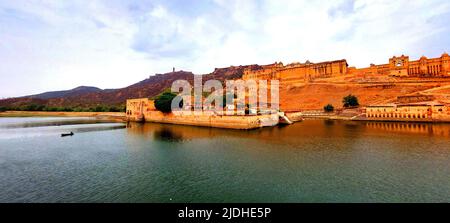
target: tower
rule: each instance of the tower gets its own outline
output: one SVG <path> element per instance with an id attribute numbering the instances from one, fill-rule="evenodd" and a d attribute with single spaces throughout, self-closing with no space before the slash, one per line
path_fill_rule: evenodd
<path id="1" fill-rule="evenodd" d="M 441 70 L 440 68 L 442 75 L 446 76 L 450 76 L 450 58 L 449 54 L 447 54 L 446 52 L 442 54 L 441 59 Z"/>

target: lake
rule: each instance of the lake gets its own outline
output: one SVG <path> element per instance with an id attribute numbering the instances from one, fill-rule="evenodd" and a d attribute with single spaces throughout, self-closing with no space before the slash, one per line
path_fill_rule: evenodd
<path id="1" fill-rule="evenodd" d="M 390 123 L 313 120 L 306 120 L 292 125 L 244 131 L 160 124 L 110 123 L 89 118 L 0 118 L 0 202 L 450 202 L 450 124 Z M 75 136 L 63 137 L 59 135 L 73 131 Z"/>

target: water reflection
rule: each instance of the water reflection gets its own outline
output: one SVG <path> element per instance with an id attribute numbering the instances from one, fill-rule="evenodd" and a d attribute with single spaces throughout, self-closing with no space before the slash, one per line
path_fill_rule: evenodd
<path id="1" fill-rule="evenodd" d="M 101 120 L 93 118 L 60 118 L 62 117 L 54 118 L 28 117 L 26 118 L 0 118 L 0 139 L 9 139 L 29 137 L 51 136 L 58 137 L 63 133 L 71 132 L 78 133 L 82 133 L 113 130 L 126 128 L 125 123 L 118 123 L 105 120 Z"/>
<path id="2" fill-rule="evenodd" d="M 388 132 L 410 134 L 419 134 L 450 137 L 450 125 L 446 124 L 409 123 L 379 122 L 344 121 L 337 120 L 308 120 L 306 121 L 293 124 L 294 125 L 270 127 L 252 130 L 237 130 L 177 125 L 153 123 L 127 123 L 127 131 L 131 134 L 149 138 L 154 140 L 180 142 L 187 140 L 217 137 L 228 137 L 251 138 L 262 141 L 285 143 L 296 142 L 299 138 L 322 137 L 326 138 L 347 137 L 357 138 L 366 137 L 367 133 Z"/>
<path id="3" fill-rule="evenodd" d="M 397 133 L 403 133 L 420 134 L 433 136 L 437 136 L 450 137 L 450 124 L 424 123 L 411 123 L 389 122 L 367 122 L 365 124 L 367 128 L 371 129 Z"/>
<path id="4" fill-rule="evenodd" d="M 91 125 L 84 127 L 80 127 L 74 128 L 73 132 L 78 133 L 76 132 L 81 133 L 91 132 L 102 131 L 114 130 L 121 129 L 125 129 L 127 125 L 123 124 L 112 124 L 110 125 L 104 125 L 106 126 L 98 125 Z"/>
<path id="5" fill-rule="evenodd" d="M 247 131 L 151 123 L 128 123 L 126 129 L 107 132 L 89 132 L 123 128 L 126 124 L 85 124 L 28 128 L 0 128 L 0 202 L 308 202 L 450 202 L 450 154 L 448 136 L 450 125 L 439 124 L 332 121 L 318 120 L 306 120 L 289 126 L 257 129 Z M 88 132 L 61 139 L 60 132 Z M 18 120 L 0 119 L 0 124 L 15 124 Z M 47 135 L 47 137 L 35 137 L 24 139 L 25 134 Z"/>
<path id="6" fill-rule="evenodd" d="M 67 119 L 69 120 L 63 119 L 47 121 L 27 121 L 10 124 L 6 124 L 0 125 L 0 128 L 5 128 L 9 129 L 16 128 L 31 128 L 35 127 L 56 126 L 72 125 L 85 124 L 96 124 L 107 123 L 111 123 L 111 121 L 92 118 L 93 119 Z"/>
<path id="7" fill-rule="evenodd" d="M 177 125 L 153 123 L 127 123 L 127 131 L 131 134 L 146 138 L 149 140 L 170 141 L 178 142 L 195 139 L 199 139 L 219 137 L 228 138 L 253 139 L 264 142 L 279 143 L 281 144 L 298 141 L 299 138 L 308 138 L 316 136 L 331 136 L 351 134 L 356 136 L 361 132 L 356 129 L 364 127 L 357 123 L 344 123 L 341 125 L 333 125 L 334 121 L 314 120 L 304 122 L 291 125 L 270 127 L 251 130 L 239 130 L 201 127 L 181 125 Z M 326 126 L 324 127 L 317 128 L 317 124 Z"/>
<path id="8" fill-rule="evenodd" d="M 166 128 L 162 128 L 161 130 L 157 130 L 154 132 L 154 136 L 155 140 L 167 141 L 172 142 L 179 142 L 184 141 L 183 137 L 170 129 Z"/>
<path id="9" fill-rule="evenodd" d="M 324 120 L 324 124 L 327 125 L 334 125 L 335 124 L 335 120 Z"/>
<path id="10" fill-rule="evenodd" d="M 206 138 L 213 137 L 219 132 L 224 131 L 220 129 L 213 129 L 201 127 L 188 126 L 178 125 L 165 124 L 153 123 L 135 123 L 131 122 L 127 124 L 127 128 L 128 132 L 134 135 L 142 136 L 153 140 L 175 142 L 180 142 L 188 140 L 195 138 Z"/>

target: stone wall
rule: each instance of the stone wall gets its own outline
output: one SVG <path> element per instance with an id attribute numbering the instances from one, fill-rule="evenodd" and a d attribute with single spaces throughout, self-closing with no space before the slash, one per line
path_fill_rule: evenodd
<path id="1" fill-rule="evenodd" d="M 414 103 L 418 102 L 431 101 L 435 100 L 435 97 L 432 95 L 422 95 L 418 94 L 420 95 L 416 95 L 398 96 L 397 98 L 397 102 L 400 103 Z"/>
<path id="2" fill-rule="evenodd" d="M 154 101 L 147 98 L 139 98 L 137 99 L 128 99 L 126 103 L 126 114 L 127 120 L 136 121 L 142 121 L 144 117 L 144 113 L 150 111 L 155 111 Z"/>
<path id="3" fill-rule="evenodd" d="M 370 106 L 366 108 L 366 116 L 368 119 L 381 120 L 390 120 L 399 121 L 403 120 L 416 121 L 446 121 L 450 120 L 450 110 L 447 106 L 443 105 L 421 104 L 407 104 L 403 105 L 390 105 L 374 106 Z"/>
<path id="4" fill-rule="evenodd" d="M 266 126 L 272 126 L 278 124 L 279 115 L 269 115 L 247 116 L 233 116 L 211 115 L 192 112 L 189 114 L 180 115 L 176 115 L 172 113 L 165 114 L 161 112 L 157 111 L 148 111 L 144 113 L 145 122 L 149 122 L 166 123 L 172 124 L 191 125 L 195 126 L 214 127 L 220 128 L 241 129 L 251 129 L 258 128 Z M 268 125 L 268 120 L 272 120 L 272 123 Z"/>
<path id="5" fill-rule="evenodd" d="M 335 61 L 331 61 L 316 63 L 307 62 L 305 63 L 297 63 L 289 64 L 285 66 L 281 63 L 277 63 L 263 66 L 259 69 L 255 69 L 249 68 L 245 69 L 243 77 L 244 80 L 253 79 L 275 79 L 291 81 L 293 80 L 298 81 L 308 81 L 315 78 L 321 78 L 332 77 L 346 74 L 348 65 L 346 60 L 337 60 Z"/>

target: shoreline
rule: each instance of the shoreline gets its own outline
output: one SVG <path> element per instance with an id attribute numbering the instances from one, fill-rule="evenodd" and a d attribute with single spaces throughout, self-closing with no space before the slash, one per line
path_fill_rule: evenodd
<path id="1" fill-rule="evenodd" d="M 127 122 L 126 114 L 122 112 L 57 112 L 35 111 L 5 111 L 0 113 L 0 118 L 7 117 L 73 117 L 90 117 L 104 120 L 108 120 L 118 122 Z M 354 117 L 334 115 L 311 115 L 301 116 L 301 119 L 308 120 L 330 120 L 353 121 L 383 122 L 392 122 L 415 123 L 443 123 L 450 124 L 450 120 L 431 120 L 393 119 L 380 118 L 374 119 L 370 119 L 363 117 Z M 291 119 L 291 115 L 299 116 L 297 112 L 287 112 L 286 115 Z M 298 117 L 297 116 L 293 122 L 299 122 Z M 168 122 L 159 122 L 164 124 Z"/>
<path id="2" fill-rule="evenodd" d="M 124 122 L 126 121 L 126 117 L 124 112 L 57 112 L 37 111 L 6 111 L 4 112 L 0 112 L 0 118 L 5 117 L 92 117 L 94 118 L 114 121 Z"/>
<path id="3" fill-rule="evenodd" d="M 410 119 L 400 119 L 372 118 L 358 117 L 338 116 L 337 115 L 327 116 L 323 115 L 324 116 L 304 116 L 302 117 L 306 120 L 318 120 L 316 119 L 325 120 L 333 120 L 352 121 L 356 121 L 377 122 L 390 122 L 411 123 L 439 123 L 450 124 L 450 120 L 438 120 L 434 119 L 422 120 L 416 119 L 418 120 Z"/>

